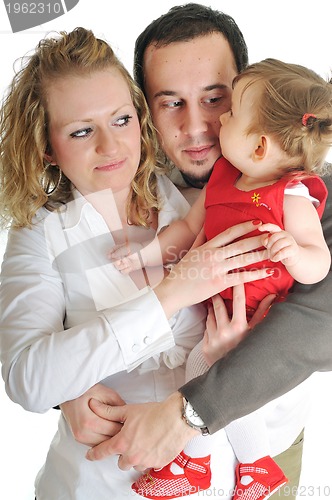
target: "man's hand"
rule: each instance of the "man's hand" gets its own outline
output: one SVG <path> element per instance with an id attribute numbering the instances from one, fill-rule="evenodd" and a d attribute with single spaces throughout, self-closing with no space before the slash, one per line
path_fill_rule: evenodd
<path id="1" fill-rule="evenodd" d="M 265 317 L 276 298 L 278 296 L 275 294 L 269 294 L 261 301 L 257 309 L 251 319 L 248 325 L 249 329 L 251 330 Z"/>
<path id="2" fill-rule="evenodd" d="M 182 395 L 178 392 L 168 397 L 165 401 L 158 403 L 135 404 L 115 407 L 103 405 L 94 400 L 89 401 L 91 409 L 102 418 L 123 423 L 121 431 L 112 438 L 89 450 L 86 456 L 90 460 L 99 460 L 115 454 L 120 455 L 118 464 L 120 469 L 128 470 L 132 467 L 142 471 L 150 467 L 161 468 L 173 460 L 191 438 L 199 433 L 187 425 L 182 418 Z"/>
<path id="3" fill-rule="evenodd" d="M 273 294 L 266 296 L 261 302 L 249 324 L 247 323 L 245 301 L 245 289 L 243 283 L 233 287 L 233 313 L 232 318 L 229 318 L 227 310 L 223 300 L 219 294 L 212 297 L 212 304 L 208 302 L 208 313 L 202 348 L 206 361 L 210 366 L 219 359 L 225 356 L 230 350 L 235 348 L 246 336 L 250 330 L 260 321 L 262 320 L 276 296 Z"/>
<path id="4" fill-rule="evenodd" d="M 208 313 L 202 348 L 207 363 L 210 366 L 223 357 L 241 341 L 246 335 L 248 331 L 248 326 L 246 318 L 245 303 L 245 293 L 243 284 L 233 287 L 233 317 L 229 318 L 227 310 L 223 300 L 219 294 L 212 297 L 212 304 L 208 302 Z"/>
<path id="5" fill-rule="evenodd" d="M 121 428 L 121 423 L 105 420 L 91 410 L 89 406 L 89 402 L 92 397 L 99 401 L 97 402 L 114 405 L 124 405 L 125 403 L 119 395 L 113 390 L 101 384 L 96 384 L 80 397 L 74 400 L 66 402 L 60 405 L 63 414 L 70 428 L 75 439 L 80 443 L 89 446 L 93 446 L 99 444 L 117 433 Z"/>

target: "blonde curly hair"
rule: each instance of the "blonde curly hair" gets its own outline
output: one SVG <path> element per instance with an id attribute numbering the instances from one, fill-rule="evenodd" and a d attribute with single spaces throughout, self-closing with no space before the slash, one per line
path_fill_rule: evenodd
<path id="1" fill-rule="evenodd" d="M 48 37 L 40 41 L 33 55 L 22 59 L 22 68 L 15 74 L 1 109 L 0 122 L 0 194 L 1 225 L 6 228 L 10 224 L 15 227 L 29 227 L 36 212 L 42 206 L 52 209 L 71 200 L 71 183 L 63 174 L 59 180 L 57 169 L 47 166 L 44 154 L 50 151 L 48 132 L 48 116 L 45 91 L 49 82 L 69 76 L 83 75 L 113 67 L 121 73 L 128 85 L 132 99 L 138 115 L 141 131 L 141 159 L 136 175 L 132 182 L 127 209 L 128 219 L 134 224 L 148 227 L 149 211 L 158 209 L 156 171 L 164 171 L 158 159 L 158 144 L 156 135 L 144 96 L 110 46 L 104 41 L 95 37 L 92 31 L 79 27 L 69 33 L 61 32 L 53 37 Z"/>
<path id="2" fill-rule="evenodd" d="M 286 63 L 276 59 L 269 58 L 251 65 L 242 71 L 233 81 L 233 86 L 242 79 L 249 78 L 242 92 L 252 85 L 261 85 L 255 104 L 255 115 L 247 131 L 248 135 L 252 133 L 263 133 L 271 135 L 277 142 L 290 159 L 288 166 L 282 174 L 294 174 L 301 173 L 305 176 L 313 174 L 322 175 L 327 173 L 325 158 L 332 143 L 332 81 L 326 81 L 313 71 L 301 65 Z"/>

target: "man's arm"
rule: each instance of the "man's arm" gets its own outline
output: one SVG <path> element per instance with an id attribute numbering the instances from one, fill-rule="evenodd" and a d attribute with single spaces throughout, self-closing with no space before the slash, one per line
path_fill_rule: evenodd
<path id="1" fill-rule="evenodd" d="M 183 386 L 180 391 L 192 404 L 212 433 L 236 419 L 255 410 L 293 388 L 317 371 L 332 371 L 332 310 L 331 306 L 332 286 L 331 269 L 326 278 L 316 285 L 295 285 L 294 289 L 285 302 L 274 305 L 265 319 L 255 327 L 248 337 L 224 358 L 215 363 L 207 373 Z M 324 179 L 330 192 L 322 221 L 325 236 L 330 252 L 332 247 L 332 177 Z"/>
<path id="2" fill-rule="evenodd" d="M 98 417 L 111 424 L 122 424 L 120 431 L 110 439 L 103 440 L 99 445 L 90 449 L 86 457 L 91 460 L 99 460 L 113 454 L 120 455 L 118 463 L 121 469 L 127 470 L 134 466 L 140 471 L 150 467 L 162 467 L 171 461 L 184 447 L 193 435 L 198 434 L 182 417 L 184 404 L 181 392 L 176 392 L 162 402 L 116 406 L 109 404 L 105 404 L 95 399 L 90 399 L 89 406 Z M 233 294 L 233 312 L 235 321 L 230 320 L 222 300 L 219 294 L 213 297 L 213 310 L 208 313 L 206 333 L 211 341 L 215 342 L 221 336 L 225 335 L 229 340 L 237 336 L 238 322 L 247 325 L 246 321 L 244 287 L 241 285 L 236 287 L 237 292 Z M 274 297 L 270 295 L 262 301 L 250 323 L 251 327 L 260 321 Z"/>
<path id="3" fill-rule="evenodd" d="M 121 470 L 128 470 L 132 467 L 142 471 L 151 467 L 159 468 L 172 461 L 190 439 L 199 433 L 187 424 L 182 417 L 182 410 L 183 406 L 181 393 L 177 392 L 170 395 L 165 401 L 119 406 L 106 405 L 97 400 L 92 399 L 89 404 L 94 413 L 105 420 L 122 423 L 122 428 L 115 436 L 88 450 L 86 458 L 91 461 L 103 459 L 111 455 L 119 455 L 118 465 Z"/>
<path id="4" fill-rule="evenodd" d="M 87 458 L 91 460 L 98 460 L 113 454 L 120 454 L 119 467 L 125 470 L 137 465 L 141 469 L 149 467 L 163 467 L 179 453 L 194 431 L 181 419 L 181 392 L 192 405 L 212 434 L 232 421 L 253 411 L 288 391 L 296 386 L 316 371 L 327 371 L 332 369 L 331 295 L 332 289 L 331 271 L 323 282 L 313 285 L 296 285 L 286 302 L 274 305 L 265 320 L 257 324 L 250 334 L 231 352 L 212 366 L 207 373 L 191 381 L 162 403 L 153 403 L 142 405 L 127 405 L 120 407 L 112 407 L 96 402 L 91 402 L 91 409 L 100 417 L 124 424 L 121 430 L 116 436 L 89 450 Z M 332 236 L 331 177 L 326 183 L 330 192 L 324 216 L 322 220 L 326 239 L 330 250 L 332 245 Z M 151 434 L 151 421 L 155 432 Z M 220 328 L 224 327 L 221 319 Z"/>

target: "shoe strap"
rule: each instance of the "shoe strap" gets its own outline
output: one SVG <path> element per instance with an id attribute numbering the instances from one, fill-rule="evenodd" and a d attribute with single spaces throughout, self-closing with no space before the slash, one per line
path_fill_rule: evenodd
<path id="1" fill-rule="evenodd" d="M 192 458 L 187 455 L 183 452 L 181 452 L 174 460 L 173 462 L 175 463 L 180 467 L 184 469 L 186 468 L 197 472 L 204 473 L 207 471 L 207 467 L 203 465 L 196 463 L 194 458 Z"/>
<path id="2" fill-rule="evenodd" d="M 190 462 L 190 457 L 187 455 L 182 451 L 181 453 L 177 455 L 173 461 L 176 464 L 182 468 L 186 467 L 189 462 Z"/>
<path id="3" fill-rule="evenodd" d="M 245 475 L 256 474 L 268 474 L 268 472 L 265 468 L 259 467 L 253 465 L 247 464 L 242 464 L 239 469 L 239 472 L 241 477 Z"/>

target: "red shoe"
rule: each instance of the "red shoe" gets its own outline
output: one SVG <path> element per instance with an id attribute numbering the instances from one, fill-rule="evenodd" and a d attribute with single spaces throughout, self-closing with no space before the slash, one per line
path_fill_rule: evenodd
<path id="1" fill-rule="evenodd" d="M 252 464 L 238 464 L 236 471 L 236 485 L 233 500 L 260 500 L 267 499 L 288 481 L 283 472 L 276 463 L 269 455 L 256 461 Z M 244 476 L 249 476 L 253 479 L 250 483 L 245 485 L 241 483 L 241 478 Z"/>
<path id="2" fill-rule="evenodd" d="M 152 469 L 143 475 L 132 485 L 132 489 L 141 496 L 152 499 L 164 500 L 193 494 L 209 488 L 211 483 L 210 456 L 195 458 L 191 458 L 182 451 L 171 463 L 160 469 Z M 173 474 L 170 467 L 173 462 L 183 469 L 183 474 Z"/>

